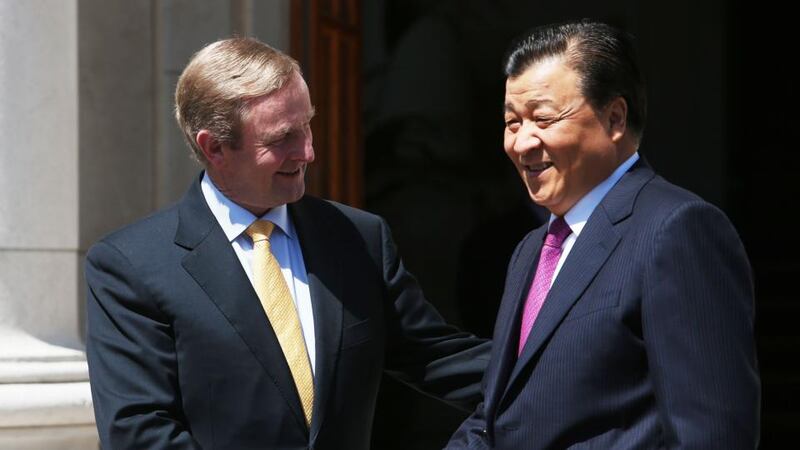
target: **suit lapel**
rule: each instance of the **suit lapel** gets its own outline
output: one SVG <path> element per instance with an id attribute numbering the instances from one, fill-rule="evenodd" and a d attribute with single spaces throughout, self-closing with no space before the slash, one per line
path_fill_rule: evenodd
<path id="1" fill-rule="evenodd" d="M 300 242 L 307 271 L 314 318 L 316 341 L 316 358 L 314 384 L 315 397 L 311 433 L 311 443 L 313 444 L 324 420 L 328 402 L 336 379 L 336 369 L 342 332 L 343 313 L 341 300 L 344 296 L 341 273 L 342 267 L 341 256 L 345 254 L 343 249 L 337 247 L 337 241 L 331 237 L 330 222 L 320 207 L 314 203 L 315 199 L 306 198 L 289 206 L 289 210 L 295 225 Z"/>
<path id="2" fill-rule="evenodd" d="M 300 400 L 289 369 L 279 343 L 256 294 L 230 243 L 205 203 L 197 180 L 181 202 L 179 214 L 179 222 L 175 243 L 190 250 L 182 262 L 183 267 L 203 289 L 250 349 L 283 396 L 288 406 L 293 412 L 299 423 L 305 426 L 305 421 Z"/>
<path id="3" fill-rule="evenodd" d="M 532 329 L 522 353 L 514 366 L 500 402 L 508 398 L 509 392 L 527 365 L 533 364 L 543 347 L 575 303 L 590 284 L 618 244 L 621 238 L 615 226 L 630 215 L 637 195 L 642 188 L 655 174 L 641 157 L 608 193 L 592 213 L 584 229 L 571 250 L 546 298 Z M 531 278 L 536 266 L 531 265 L 528 269 L 528 281 Z M 518 315 L 509 322 L 518 323 L 521 309 L 518 307 Z M 506 340 L 506 346 L 516 349 L 516 340 L 510 343 Z M 537 259 L 541 243 L 537 247 Z M 524 298 L 520 298 L 519 304 L 524 302 Z"/>
<path id="4" fill-rule="evenodd" d="M 498 314 L 497 325 L 493 341 L 504 344 L 498 346 L 499 350 L 496 361 L 492 362 L 491 367 L 496 367 L 492 381 L 487 384 L 485 396 L 487 417 L 493 418 L 496 407 L 505 389 L 509 375 L 517 359 L 516 350 L 520 332 L 520 320 L 522 308 L 529 289 L 543 243 L 543 239 L 547 228 L 545 226 L 533 231 L 525 240 L 513 265 L 513 269 L 508 275 L 510 281 L 507 285 L 502 304 L 504 306 Z"/>

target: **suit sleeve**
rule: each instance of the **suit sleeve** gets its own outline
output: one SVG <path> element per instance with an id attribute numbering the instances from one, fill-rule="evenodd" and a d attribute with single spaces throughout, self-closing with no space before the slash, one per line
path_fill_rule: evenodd
<path id="1" fill-rule="evenodd" d="M 177 368 L 174 337 L 169 321 L 139 283 L 127 258 L 117 248 L 101 241 L 88 252 L 86 265 L 87 295 L 87 355 L 96 421 L 102 446 L 109 449 L 140 449 L 147 448 L 200 449 L 184 425 L 177 379 Z"/>
<path id="2" fill-rule="evenodd" d="M 487 441 L 488 433 L 488 428 L 486 412 L 486 390 L 491 372 L 487 372 L 484 376 L 481 386 L 481 396 L 483 400 L 475 409 L 469 417 L 463 422 L 452 436 L 445 448 L 449 450 L 472 449 L 488 449 L 489 445 Z M 508 291 L 509 287 L 509 282 L 512 278 L 511 273 L 517 262 L 520 253 L 526 241 L 531 237 L 530 232 L 517 246 L 510 258 L 510 262 L 506 271 L 505 280 L 506 285 L 503 291 Z M 498 313 L 498 321 L 504 316 L 504 308 L 511 305 L 502 304 Z M 500 362 L 493 358 L 498 355 L 494 354 L 490 361 L 490 365 L 496 368 Z M 494 341 L 498 339 L 497 333 L 499 328 L 495 325 L 495 330 Z"/>
<path id="3" fill-rule="evenodd" d="M 678 208 L 664 221 L 657 233 L 644 280 L 642 311 L 643 334 L 659 412 L 663 423 L 669 448 L 693 449 L 700 448 L 756 449 L 759 436 L 759 407 L 760 389 L 753 334 L 754 300 L 750 267 L 742 245 L 735 230 L 721 211 L 706 203 L 696 202 Z"/>
<path id="4" fill-rule="evenodd" d="M 403 266 L 386 223 L 381 219 L 380 224 L 381 231 L 383 274 L 388 299 L 387 316 L 388 329 L 387 344 L 387 369 L 389 373 L 419 390 L 466 410 L 471 410 L 482 400 L 480 382 L 489 359 L 490 342 L 461 331 L 446 323 L 433 306 L 426 300 L 416 280 Z"/>

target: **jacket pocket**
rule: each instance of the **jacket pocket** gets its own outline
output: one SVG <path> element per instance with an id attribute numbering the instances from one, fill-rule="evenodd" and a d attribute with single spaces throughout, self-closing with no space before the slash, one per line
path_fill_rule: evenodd
<path id="1" fill-rule="evenodd" d="M 620 298 L 620 293 L 619 289 L 613 288 L 600 291 L 599 293 L 594 293 L 588 292 L 580 299 L 576 303 L 563 322 L 567 322 L 583 318 L 598 312 L 619 306 Z"/>
<path id="2" fill-rule="evenodd" d="M 360 322 L 358 322 L 343 329 L 343 332 L 341 348 L 343 350 L 360 345 L 369 341 L 372 339 L 372 329 L 370 319 L 367 319 Z"/>

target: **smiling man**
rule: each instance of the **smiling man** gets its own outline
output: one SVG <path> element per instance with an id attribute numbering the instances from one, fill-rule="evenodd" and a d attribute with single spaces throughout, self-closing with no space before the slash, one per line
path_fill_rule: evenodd
<path id="1" fill-rule="evenodd" d="M 382 373 L 386 372 L 434 396 L 471 409 L 479 399 L 479 382 L 488 360 L 489 343 L 448 326 L 426 300 L 413 277 L 404 269 L 385 223 L 378 217 L 346 206 L 304 195 L 306 168 L 315 158 L 310 124 L 315 112 L 297 62 L 257 40 L 236 38 L 215 42 L 196 53 L 183 72 L 176 87 L 176 117 L 195 155 L 205 168 L 179 203 L 103 238 L 88 251 L 86 268 L 88 328 L 87 353 L 97 426 L 104 449 L 368 449 L 375 404 Z"/>
<path id="2" fill-rule="evenodd" d="M 601 23 L 586 21 L 539 27 L 513 45 L 506 59 L 505 151 L 517 169 L 533 201 L 551 211 L 549 224 L 526 235 L 512 256 L 494 334 L 492 359 L 484 379 L 484 401 L 454 435 L 447 448 L 548 449 L 575 448 L 618 449 L 692 448 L 701 449 L 754 449 L 759 437 L 759 385 L 753 337 L 754 302 L 750 267 L 739 237 L 724 214 L 695 195 L 659 178 L 638 152 L 646 117 L 645 87 L 635 60 L 630 36 Z"/>

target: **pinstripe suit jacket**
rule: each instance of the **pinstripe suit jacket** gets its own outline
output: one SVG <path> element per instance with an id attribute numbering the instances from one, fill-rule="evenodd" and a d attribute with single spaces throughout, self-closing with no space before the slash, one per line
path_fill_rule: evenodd
<path id="1" fill-rule="evenodd" d="M 544 449 L 577 448 L 618 449 L 685 448 L 724 449 L 755 448 L 758 440 L 760 387 L 756 364 L 753 330 L 754 303 L 750 266 L 738 235 L 723 213 L 698 197 L 663 180 L 641 159 L 616 184 L 594 211 L 572 249 L 550 291 L 519 359 L 516 354 L 522 306 L 535 270 L 546 229 L 532 230 L 517 247 L 509 266 L 504 295 L 495 328 L 492 359 L 483 381 L 484 401 L 454 435 L 447 448 Z"/>

